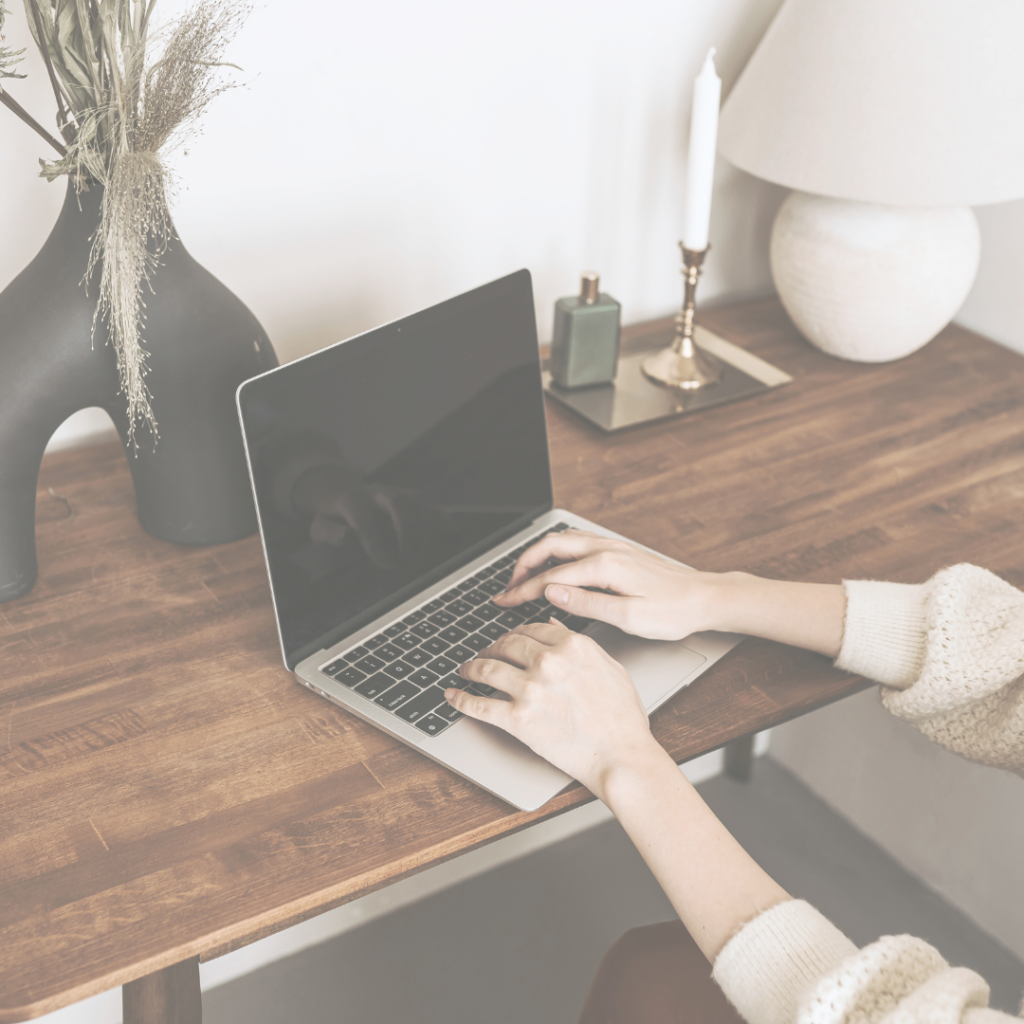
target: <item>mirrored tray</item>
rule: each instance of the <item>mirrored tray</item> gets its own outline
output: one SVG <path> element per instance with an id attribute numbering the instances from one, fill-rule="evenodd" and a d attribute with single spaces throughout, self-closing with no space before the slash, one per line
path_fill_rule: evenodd
<path id="1" fill-rule="evenodd" d="M 569 390 L 554 384 L 547 369 L 543 374 L 544 388 L 549 395 L 605 431 L 610 433 L 658 420 L 672 418 L 760 393 L 789 383 L 793 378 L 778 368 L 698 325 L 695 329 L 695 340 L 701 348 L 719 360 L 723 371 L 719 383 L 693 392 L 660 386 L 649 381 L 641 372 L 641 364 L 651 353 L 671 343 L 672 334 L 661 331 L 637 339 L 638 344 L 620 354 L 617 375 L 613 383 Z"/>

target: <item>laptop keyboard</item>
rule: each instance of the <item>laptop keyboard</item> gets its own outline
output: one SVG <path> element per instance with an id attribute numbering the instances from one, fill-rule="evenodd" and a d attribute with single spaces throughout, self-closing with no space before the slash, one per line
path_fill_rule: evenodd
<path id="1" fill-rule="evenodd" d="M 548 533 L 565 531 L 569 525 L 561 523 L 540 533 L 367 640 L 324 665 L 320 671 L 352 689 L 363 698 L 420 729 L 425 735 L 438 735 L 464 716 L 445 701 L 444 690 L 453 686 L 480 695 L 508 699 L 508 695 L 482 683 L 471 683 L 457 674 L 458 666 L 523 622 L 546 622 L 553 616 L 575 631 L 582 631 L 592 620 L 572 615 L 541 598 L 510 609 L 498 607 L 490 598 L 506 589 L 518 556 Z"/>

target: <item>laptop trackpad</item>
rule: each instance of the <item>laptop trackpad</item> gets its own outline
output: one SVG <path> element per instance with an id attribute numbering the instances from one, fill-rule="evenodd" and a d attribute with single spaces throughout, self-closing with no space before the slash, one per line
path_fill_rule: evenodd
<path id="1" fill-rule="evenodd" d="M 585 631 L 627 669 L 638 690 L 645 709 L 650 711 L 677 689 L 705 662 L 706 658 L 686 646 L 683 641 L 663 641 L 640 638 L 603 623 L 596 623 Z"/>

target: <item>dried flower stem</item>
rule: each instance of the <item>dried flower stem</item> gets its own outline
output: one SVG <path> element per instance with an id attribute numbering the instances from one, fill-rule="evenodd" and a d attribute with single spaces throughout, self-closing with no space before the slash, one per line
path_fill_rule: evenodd
<path id="1" fill-rule="evenodd" d="M 68 123 L 69 119 L 50 56 L 48 47 L 43 47 L 42 53 L 50 82 L 56 99 L 58 110 L 58 119 L 61 131 L 68 142 L 73 138 L 68 135 Z M 31 8 L 35 24 L 36 31 L 39 38 L 44 38 L 43 28 L 38 8 L 34 3 Z"/>
<path id="2" fill-rule="evenodd" d="M 0 102 L 10 109 L 49 144 L 63 157 L 67 157 L 67 149 L 39 124 L 6 90 L 0 89 Z"/>

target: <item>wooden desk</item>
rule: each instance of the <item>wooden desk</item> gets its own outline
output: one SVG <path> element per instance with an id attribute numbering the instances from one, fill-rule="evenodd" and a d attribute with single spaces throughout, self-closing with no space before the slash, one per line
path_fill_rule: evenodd
<path id="1" fill-rule="evenodd" d="M 513 809 L 295 684 L 281 662 L 258 538 L 214 548 L 179 548 L 144 535 L 134 518 L 131 486 L 121 450 L 106 446 L 55 454 L 44 461 L 38 501 L 40 579 L 30 596 L 0 608 L 0 1022 L 25 1019 L 148 975 L 126 989 L 129 1018 L 147 1019 L 146 999 L 174 1003 L 159 986 L 182 984 L 176 1020 L 189 1020 L 198 1005 L 197 959 L 217 956 L 590 799 L 577 787 L 531 815 Z M 1019 586 L 1024 582 L 1024 359 L 955 326 L 906 361 L 873 367 L 833 361 L 801 341 L 773 299 L 705 312 L 704 323 L 793 374 L 795 383 L 759 397 L 607 439 L 554 404 L 548 408 L 557 503 L 704 569 L 738 568 L 789 579 L 834 581 L 846 576 L 918 581 L 957 559 L 982 563 Z M 761 641 L 748 641 L 653 716 L 653 732 L 679 762 L 847 695 L 865 684 L 818 656 Z"/>

